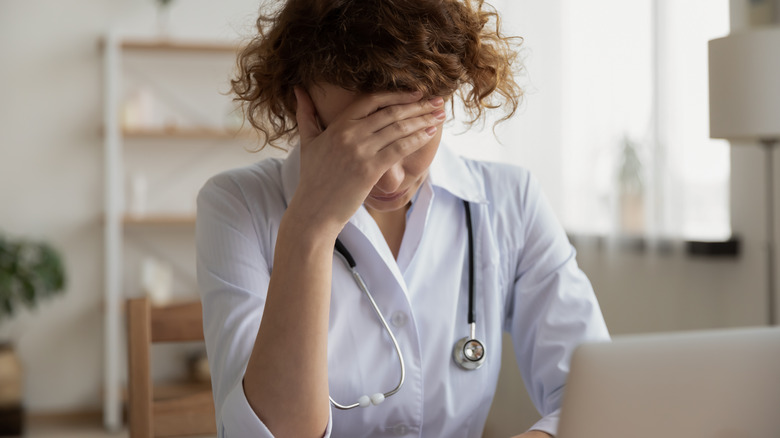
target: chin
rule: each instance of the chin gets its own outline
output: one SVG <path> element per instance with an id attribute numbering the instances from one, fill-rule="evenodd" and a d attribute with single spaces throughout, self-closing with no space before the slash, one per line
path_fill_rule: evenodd
<path id="1" fill-rule="evenodd" d="M 364 201 L 364 206 L 368 209 L 378 212 L 382 212 L 383 213 L 395 211 L 404 208 L 409 205 L 410 200 L 405 197 L 402 199 L 400 199 L 389 202 L 385 202 L 379 201 L 369 198 Z"/>

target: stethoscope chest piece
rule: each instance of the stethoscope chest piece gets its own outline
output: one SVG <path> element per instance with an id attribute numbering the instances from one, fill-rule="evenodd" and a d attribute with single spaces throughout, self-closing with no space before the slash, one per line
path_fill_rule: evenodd
<path id="1" fill-rule="evenodd" d="M 456 364 L 463 369 L 468 370 L 475 370 L 479 368 L 484 364 L 486 356 L 485 348 L 483 343 L 476 339 L 476 321 L 474 283 L 474 250 L 471 214 L 471 210 L 468 202 L 464 200 L 467 229 L 469 260 L 468 268 L 469 272 L 468 321 L 470 328 L 470 336 L 465 337 L 456 342 L 453 351 L 453 358 Z"/>
<path id="2" fill-rule="evenodd" d="M 473 333 L 472 336 L 468 336 L 460 339 L 455 345 L 453 349 L 453 357 L 455 362 L 462 368 L 468 370 L 475 370 L 479 368 L 484 364 L 486 356 L 485 353 L 485 348 L 481 341 L 474 338 Z"/>

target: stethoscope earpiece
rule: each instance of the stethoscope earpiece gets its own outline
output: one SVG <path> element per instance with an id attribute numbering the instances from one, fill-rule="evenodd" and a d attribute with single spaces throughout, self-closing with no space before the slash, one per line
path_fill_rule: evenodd
<path id="1" fill-rule="evenodd" d="M 383 393 L 376 393 L 370 397 L 366 395 L 361 396 L 358 400 L 359 407 L 365 408 L 371 405 L 378 405 L 384 401 L 386 397 Z"/>

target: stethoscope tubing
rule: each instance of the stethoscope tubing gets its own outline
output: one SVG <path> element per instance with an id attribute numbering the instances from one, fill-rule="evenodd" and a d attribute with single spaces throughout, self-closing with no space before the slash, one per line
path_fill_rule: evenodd
<path id="1" fill-rule="evenodd" d="M 338 253 L 348 265 L 355 280 L 359 287 L 368 298 L 376 314 L 380 320 L 385 330 L 389 335 L 398 357 L 401 372 L 399 381 L 395 388 L 387 392 L 383 393 L 384 398 L 391 396 L 399 391 L 405 380 L 405 366 L 401 350 L 397 340 L 384 317 L 362 278 L 356 269 L 356 264 L 354 259 L 341 242 L 337 239 L 335 245 Z M 353 409 L 361 405 L 357 402 L 349 405 L 342 405 L 338 403 L 329 396 L 330 401 L 334 407 L 343 410 Z"/>
<path id="2" fill-rule="evenodd" d="M 469 253 L 469 264 L 468 268 L 469 274 L 469 297 L 468 322 L 470 325 L 475 324 L 476 319 L 475 310 L 475 295 L 474 291 L 475 287 L 474 272 L 474 265 L 473 230 L 470 206 L 468 202 L 464 200 L 463 203 L 465 207 L 465 212 L 467 224 L 468 249 Z M 474 336 L 474 326 L 472 326 L 472 339 Z"/>
<path id="3" fill-rule="evenodd" d="M 464 200 L 467 231 L 469 262 L 468 267 L 469 277 L 468 322 L 470 329 L 470 337 L 466 337 L 456 342 L 453 352 L 455 362 L 464 369 L 471 370 L 479 368 L 485 360 L 484 351 L 484 345 L 476 339 L 475 284 L 474 273 L 475 269 L 474 262 L 474 242 L 472 221 L 470 205 L 468 201 Z M 331 404 L 338 409 L 346 410 L 355 408 L 359 406 L 367 407 L 369 402 L 375 405 L 381 403 L 388 397 L 397 393 L 405 381 L 405 366 L 401 350 L 396 338 L 365 283 L 356 268 L 356 261 L 340 240 L 336 238 L 335 249 L 347 266 L 359 287 L 368 298 L 376 314 L 380 320 L 385 330 L 389 335 L 397 354 L 401 370 L 399 382 L 393 389 L 384 393 L 376 393 L 371 397 L 361 396 L 357 403 L 346 405 L 339 404 L 329 396 Z M 480 355 L 478 358 L 470 358 L 466 352 L 467 348 L 470 351 L 478 350 Z"/>

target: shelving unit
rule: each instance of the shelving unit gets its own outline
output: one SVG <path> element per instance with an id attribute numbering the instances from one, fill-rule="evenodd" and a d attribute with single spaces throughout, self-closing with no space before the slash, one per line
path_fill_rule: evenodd
<path id="1" fill-rule="evenodd" d="M 196 217 L 193 215 L 150 215 L 140 216 L 126 215 L 122 217 L 122 222 L 124 226 L 129 227 L 156 226 L 195 226 Z"/>
<path id="2" fill-rule="evenodd" d="M 228 139 L 246 137 L 252 136 L 247 130 L 241 130 L 219 129 L 207 127 L 183 128 L 171 127 L 169 128 L 124 129 L 122 135 L 126 138 L 158 138 L 201 139 L 205 138 L 216 139 Z"/>
<path id="3" fill-rule="evenodd" d="M 222 53 L 237 53 L 238 45 L 227 42 L 199 41 L 152 40 L 134 39 L 125 39 L 119 42 L 119 47 L 123 50 L 145 50 L 164 51 L 205 53 L 209 52 Z"/>
<path id="4" fill-rule="evenodd" d="M 192 241 L 185 246 L 194 248 L 195 194 L 207 177 L 225 168 L 248 164 L 268 156 L 247 154 L 245 146 L 254 148 L 257 138 L 250 129 L 239 129 L 226 122 L 224 110 L 229 107 L 230 99 L 217 85 L 196 87 L 196 91 L 213 90 L 203 105 L 184 101 L 192 97 L 189 93 L 179 93 L 186 98 L 177 97 L 160 76 L 165 76 L 167 69 L 180 67 L 180 63 L 193 62 L 192 74 L 174 75 L 175 82 L 196 81 L 195 76 L 203 70 L 205 60 L 230 60 L 224 66 L 224 86 L 234 64 L 237 45 L 225 42 L 125 39 L 112 32 L 101 43 L 104 59 L 104 131 L 105 209 L 104 226 L 105 248 L 105 329 L 104 424 L 107 429 L 117 432 L 122 426 L 123 387 L 126 350 L 123 305 L 125 298 L 138 294 L 138 290 L 128 291 L 128 265 L 132 265 L 127 248 L 132 240 L 152 236 L 146 244 L 161 245 L 169 234 Z M 128 127 L 122 109 L 126 104 L 133 73 L 140 82 L 161 80 L 156 89 L 160 99 L 177 100 L 187 114 L 173 122 L 166 120 L 147 126 L 138 123 Z M 144 172 L 158 172 L 157 176 L 149 179 L 149 193 L 154 196 L 167 195 L 171 198 L 153 205 L 141 214 L 126 207 L 126 174 L 132 165 Z M 203 165 L 203 161 L 215 168 L 202 175 L 181 177 L 186 172 Z M 146 65 L 130 71 L 131 60 L 138 56 L 149 58 Z M 176 266 L 178 274 L 194 262 L 194 255 L 189 252 L 187 259 Z M 220 104 L 223 112 L 221 120 L 217 111 Z M 186 283 L 190 289 L 195 282 L 191 279 Z M 187 123 L 181 123 L 182 118 L 188 118 Z M 177 203 L 178 208 L 168 208 Z"/>

